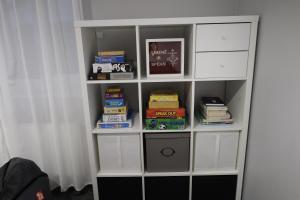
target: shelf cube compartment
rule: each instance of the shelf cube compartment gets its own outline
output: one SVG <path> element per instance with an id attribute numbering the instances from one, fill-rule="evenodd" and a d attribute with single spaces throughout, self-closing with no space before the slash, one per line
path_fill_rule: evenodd
<path id="1" fill-rule="evenodd" d="M 191 118 L 191 114 L 192 96 L 192 83 L 190 82 L 166 82 L 162 83 L 156 82 L 142 83 L 142 98 L 143 112 L 143 116 L 144 128 L 146 128 L 145 119 L 146 121 L 146 111 L 149 107 L 149 97 L 151 93 L 151 92 L 158 91 L 172 91 L 177 93 L 179 97 L 179 107 L 181 107 L 185 108 L 186 115 L 185 116 L 185 127 L 182 131 L 186 130 L 188 131 L 190 127 Z M 163 130 L 164 128 L 165 127 L 161 127 L 158 129 Z M 170 130 L 164 130 L 167 131 L 172 131 Z"/>
<path id="2" fill-rule="evenodd" d="M 220 176 L 193 176 L 192 179 L 192 200 L 206 199 L 213 200 L 226 200 L 236 200 L 236 196 L 237 176 L 233 175 L 224 175 Z"/>
<path id="3" fill-rule="evenodd" d="M 143 199 L 142 184 L 142 178 L 140 177 L 103 177 L 105 178 L 100 177 L 102 178 L 97 178 L 99 195 L 99 199 L 104 200 L 116 200 L 118 199 L 141 200 Z"/>
<path id="4" fill-rule="evenodd" d="M 113 87 L 118 86 L 122 88 L 124 93 L 125 101 L 126 102 L 128 107 L 131 111 L 133 115 L 132 116 L 132 130 L 138 132 L 140 128 L 139 110 L 138 91 L 138 84 L 136 83 L 119 83 L 121 84 L 113 83 L 115 84 L 110 83 L 106 83 L 104 84 L 89 84 L 88 87 L 88 96 L 90 113 L 91 123 L 91 127 L 95 127 L 96 123 L 99 119 L 101 119 L 103 113 L 105 102 L 105 92 L 108 87 Z M 103 132 L 105 132 L 105 130 L 114 130 L 117 132 L 118 129 L 99 129 Z M 120 130 L 129 129 L 127 128 L 119 129 L 119 132 L 123 132 Z"/>
<path id="5" fill-rule="evenodd" d="M 130 135 L 128 134 L 124 135 L 121 134 L 117 135 L 97 135 L 98 143 L 99 156 L 100 166 L 100 172 L 103 173 L 136 173 L 141 172 L 141 157 L 140 142 L 140 138 L 139 134 L 134 134 Z"/>
<path id="6" fill-rule="evenodd" d="M 189 198 L 189 184 L 190 180 L 189 176 L 176 176 L 172 177 L 145 177 L 145 199 L 148 200 L 176 200 L 174 199 L 183 200 L 188 200 Z"/>
<path id="7" fill-rule="evenodd" d="M 194 125 L 194 129 L 197 131 L 201 131 L 201 128 L 206 127 L 217 127 L 226 128 L 236 126 L 237 128 L 243 124 L 244 112 L 245 107 L 246 87 L 246 81 L 238 80 L 233 80 L 229 81 L 195 81 L 195 98 L 194 102 L 195 102 L 194 110 L 195 114 Z M 232 116 L 233 120 L 233 124 L 228 124 L 220 125 L 222 124 L 214 125 L 202 125 L 197 117 L 197 112 L 200 112 L 201 97 L 218 97 L 223 100 L 226 106 L 228 106 L 228 110 Z"/>
<path id="8" fill-rule="evenodd" d="M 147 64 L 146 63 L 146 39 L 157 39 L 184 38 L 184 77 L 192 77 L 193 62 L 192 61 L 193 48 L 194 44 L 193 37 L 193 26 L 192 24 L 189 24 L 185 25 L 179 25 L 157 26 L 140 26 L 139 29 L 140 46 L 141 58 L 141 75 L 142 79 L 146 79 L 147 70 L 146 69 Z"/>
<path id="9" fill-rule="evenodd" d="M 134 64 L 135 73 L 138 74 L 136 43 L 136 31 L 135 26 L 113 27 L 106 26 L 108 27 L 85 27 L 81 28 L 82 47 L 83 53 L 84 65 L 86 76 L 86 78 L 91 71 L 92 64 L 95 63 L 95 56 L 97 55 L 97 51 L 118 51 L 120 50 L 125 51 L 126 59 L 128 61 L 132 61 Z"/>
<path id="10" fill-rule="evenodd" d="M 199 132 L 195 134 L 194 147 L 194 172 L 201 172 L 222 171 L 235 171 L 236 169 L 237 156 L 239 140 L 239 132 Z"/>

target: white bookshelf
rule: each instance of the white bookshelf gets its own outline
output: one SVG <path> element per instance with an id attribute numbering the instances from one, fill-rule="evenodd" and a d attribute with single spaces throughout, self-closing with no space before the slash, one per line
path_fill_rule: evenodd
<path id="1" fill-rule="evenodd" d="M 227 16 L 221 17 L 166 18 L 141 19 L 75 21 L 75 27 L 85 115 L 86 133 L 88 143 L 89 155 L 93 183 L 94 199 L 99 200 L 99 195 L 97 179 L 113 177 L 140 177 L 142 185 L 142 199 L 147 200 L 145 178 L 154 177 L 189 177 L 189 200 L 193 200 L 193 176 L 212 176 L 233 175 L 237 178 L 235 199 L 240 200 L 243 182 L 244 165 L 245 161 L 252 87 L 258 16 Z M 182 172 L 147 172 L 144 163 L 144 133 L 162 133 L 165 132 L 190 132 L 190 166 L 188 171 Z M 145 39 L 158 38 L 180 38 L 185 38 L 185 59 L 184 76 L 180 78 L 160 79 L 146 78 Z M 188 124 L 184 130 L 145 130 L 144 124 L 146 104 L 150 91 L 158 88 L 176 90 L 179 94 L 182 102 L 188 113 Z M 138 148 L 139 152 L 139 170 L 135 171 L 125 170 L 102 171 L 99 157 L 104 156 L 99 154 L 98 139 L 102 136 L 115 137 L 137 136 L 139 140 Z M 205 135 L 214 134 L 218 135 L 216 146 L 217 150 L 223 149 L 219 145 L 232 140 L 222 140 L 223 136 L 229 133 L 238 134 L 235 168 L 225 169 L 211 169 L 195 170 L 195 164 L 196 150 L 199 144 L 195 141 L 198 135 Z M 95 129 L 96 122 L 100 115 L 105 87 L 119 85 L 124 89 L 127 100 L 135 113 L 133 127 L 126 129 Z M 136 63 L 136 77 L 132 80 L 86 80 L 97 50 L 118 50 L 116 49 L 126 50 L 128 57 Z M 234 123 L 229 125 L 201 125 L 194 115 L 200 103 L 199 101 L 202 96 L 219 96 L 227 103 L 234 119 Z M 213 47 L 208 44 L 198 44 L 202 39 L 202 25 L 208 25 L 209 29 L 207 34 L 203 34 L 204 39 L 209 36 Z M 217 61 L 209 62 L 214 55 L 226 64 L 219 69 L 212 69 Z M 213 38 L 221 32 L 218 25 L 225 28 L 224 35 L 219 42 Z M 240 51 L 243 56 L 247 53 L 246 61 L 239 55 Z M 204 78 L 200 73 L 209 74 Z M 206 63 L 201 63 L 202 56 Z M 238 67 L 247 67 L 242 70 Z M 244 37 L 249 40 L 244 42 Z M 241 37 L 234 35 L 239 33 Z"/>

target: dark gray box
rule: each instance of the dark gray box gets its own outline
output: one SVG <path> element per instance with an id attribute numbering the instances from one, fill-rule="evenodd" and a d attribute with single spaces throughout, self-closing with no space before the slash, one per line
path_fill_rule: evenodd
<path id="1" fill-rule="evenodd" d="M 146 157 L 145 162 L 146 170 L 150 172 L 164 172 L 168 171 L 172 172 L 185 171 L 189 171 L 190 143 L 190 133 L 164 133 L 160 134 L 150 133 L 145 135 L 145 139 Z"/>

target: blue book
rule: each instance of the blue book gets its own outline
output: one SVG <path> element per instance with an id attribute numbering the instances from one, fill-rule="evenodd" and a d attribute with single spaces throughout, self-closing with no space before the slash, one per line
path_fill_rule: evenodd
<path id="1" fill-rule="evenodd" d="M 125 56 L 121 55 L 122 56 L 95 56 L 95 62 L 98 63 L 121 63 L 125 62 Z"/>
<path id="2" fill-rule="evenodd" d="M 123 98 L 117 98 L 115 99 L 105 99 L 105 107 L 118 107 L 125 106 L 125 99 Z"/>
<path id="3" fill-rule="evenodd" d="M 132 126 L 132 119 L 128 119 L 127 121 L 123 122 L 102 122 L 100 119 L 97 123 L 97 128 L 105 128 L 103 129 L 109 128 L 113 128 L 111 129 L 118 128 L 131 128 Z"/>

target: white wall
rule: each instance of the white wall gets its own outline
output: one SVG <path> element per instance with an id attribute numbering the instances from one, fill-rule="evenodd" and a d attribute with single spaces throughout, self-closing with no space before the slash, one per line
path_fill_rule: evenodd
<path id="1" fill-rule="evenodd" d="M 86 19 L 108 19 L 131 18 L 142 18 L 165 17 L 184 17 L 203 16 L 226 15 L 232 15 L 236 14 L 237 9 L 237 5 L 238 0 L 84 0 L 84 4 L 83 4 L 85 16 Z"/>
<path id="2" fill-rule="evenodd" d="M 240 14 L 259 14 L 261 16 L 255 73 L 250 131 L 244 187 L 244 200 L 300 200 L 300 107 L 300 0 L 240 0 Z"/>

